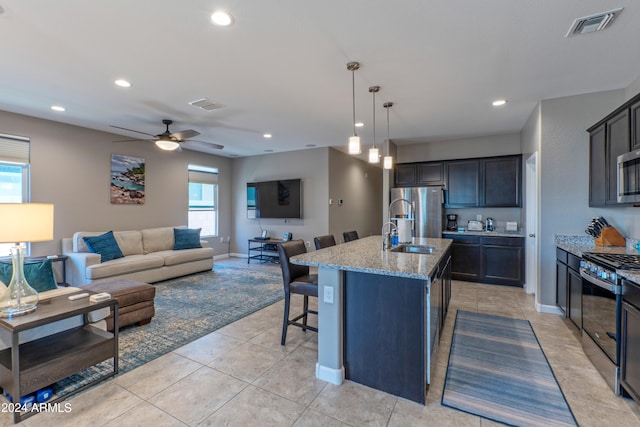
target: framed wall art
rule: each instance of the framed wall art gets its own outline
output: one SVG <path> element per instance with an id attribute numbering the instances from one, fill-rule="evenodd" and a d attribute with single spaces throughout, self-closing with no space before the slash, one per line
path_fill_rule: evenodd
<path id="1" fill-rule="evenodd" d="M 110 198 L 112 204 L 144 204 L 145 200 L 145 159 L 131 156 L 112 154 L 111 159 L 111 169 Z"/>

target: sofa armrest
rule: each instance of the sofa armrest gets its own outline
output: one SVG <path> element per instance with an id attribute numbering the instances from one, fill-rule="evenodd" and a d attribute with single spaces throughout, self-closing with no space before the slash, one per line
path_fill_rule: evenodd
<path id="1" fill-rule="evenodd" d="M 99 254 L 79 252 L 69 252 L 63 254 L 68 256 L 67 265 L 67 277 L 68 283 L 72 286 L 78 286 L 89 283 L 89 281 L 86 276 L 87 268 L 92 265 L 99 264 L 101 261 L 101 257 Z"/>

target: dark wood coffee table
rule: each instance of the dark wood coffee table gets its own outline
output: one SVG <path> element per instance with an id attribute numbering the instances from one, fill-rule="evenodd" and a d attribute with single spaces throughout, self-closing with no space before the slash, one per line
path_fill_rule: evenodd
<path id="1" fill-rule="evenodd" d="M 0 334 L 11 336 L 12 348 L 0 351 L 0 387 L 8 391 L 14 398 L 14 402 L 19 402 L 20 397 L 52 384 L 75 373 L 109 359 L 113 359 L 113 370 L 93 381 L 63 396 L 46 402 L 52 403 L 69 397 L 105 379 L 118 374 L 118 328 L 117 299 L 94 303 L 90 302 L 88 297 L 73 301 L 68 300 L 68 296 L 85 292 L 84 290 L 40 301 L 35 312 L 14 318 L 0 318 Z M 84 321 L 84 325 L 18 345 L 21 333 L 28 330 L 82 314 Z M 115 329 L 113 333 L 107 332 L 90 325 L 87 317 L 91 311 L 110 306 L 114 316 Z M 18 422 L 38 412 L 14 412 L 14 422 Z"/>

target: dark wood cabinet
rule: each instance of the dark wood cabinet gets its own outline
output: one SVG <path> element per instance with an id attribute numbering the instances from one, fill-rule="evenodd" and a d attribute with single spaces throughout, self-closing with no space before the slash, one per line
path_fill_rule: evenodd
<path id="1" fill-rule="evenodd" d="M 582 278 L 579 272 L 569 267 L 568 272 L 569 303 L 568 301 L 569 312 L 568 316 L 571 320 L 581 331 L 582 327 Z"/>
<path id="2" fill-rule="evenodd" d="M 623 387 L 636 401 L 640 401 L 640 360 L 637 355 L 640 354 L 640 311 L 635 307 L 625 301 L 622 305 L 621 327 L 622 331 L 620 380 Z"/>
<path id="3" fill-rule="evenodd" d="M 608 185 L 606 177 L 606 161 L 605 132 L 605 124 L 601 124 L 590 132 L 589 147 L 589 206 L 601 206 L 605 205 L 607 197 L 607 191 Z"/>
<path id="4" fill-rule="evenodd" d="M 579 271 L 580 257 L 556 247 L 556 303 L 561 310 L 565 313 L 565 316 L 571 319 L 578 329 L 582 329 L 582 278 Z"/>
<path id="5" fill-rule="evenodd" d="M 394 181 L 396 187 L 402 187 L 415 186 L 417 180 L 416 169 L 416 164 L 411 163 L 409 164 L 399 164 L 395 165 L 394 170 Z"/>
<path id="6" fill-rule="evenodd" d="M 488 158 L 482 160 L 482 190 L 481 205 L 487 207 L 517 207 L 521 206 L 522 172 L 521 174 L 522 162 L 521 156 L 506 156 L 508 157 Z"/>
<path id="7" fill-rule="evenodd" d="M 514 286 L 522 286 L 524 281 L 524 239 L 517 237 L 509 237 L 459 236 L 451 234 L 446 234 L 442 237 L 453 239 L 452 248 L 452 278 L 458 280 Z"/>
<path id="8" fill-rule="evenodd" d="M 617 197 L 617 157 L 630 151 L 629 116 L 629 110 L 624 110 L 606 122 L 606 133 L 607 165 L 606 176 L 608 180 L 607 201 L 604 203 L 608 205 L 614 204 L 618 204 Z"/>
<path id="9" fill-rule="evenodd" d="M 480 206 L 480 159 L 467 159 L 469 160 L 447 161 L 445 166 L 446 172 L 446 206 L 454 208 L 472 207 L 476 207 Z"/>
<path id="10" fill-rule="evenodd" d="M 629 112 L 631 129 L 631 151 L 634 150 L 640 149 L 640 100 L 630 106 Z"/>
<path id="11" fill-rule="evenodd" d="M 429 162 L 427 163 L 421 163 L 417 165 L 417 183 L 419 186 L 440 185 L 444 185 L 444 164 L 441 162 Z"/>
<path id="12" fill-rule="evenodd" d="M 556 304 L 566 316 L 567 312 L 568 288 L 568 269 L 567 265 L 557 260 L 556 263 Z"/>

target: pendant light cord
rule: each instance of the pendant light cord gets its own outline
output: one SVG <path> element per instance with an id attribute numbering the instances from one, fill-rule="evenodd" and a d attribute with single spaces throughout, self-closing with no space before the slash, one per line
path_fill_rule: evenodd
<path id="1" fill-rule="evenodd" d="M 352 95 L 353 115 L 353 132 L 354 136 L 357 136 L 356 129 L 356 122 L 355 101 L 355 70 L 356 69 L 352 70 Z"/>
<path id="2" fill-rule="evenodd" d="M 373 91 L 373 148 L 375 148 L 376 136 L 375 116 L 375 95 L 376 91 Z"/>
<path id="3" fill-rule="evenodd" d="M 386 108 L 387 112 L 387 150 L 387 155 L 389 155 L 390 148 L 389 127 L 389 111 L 390 107 L 388 107 Z"/>

